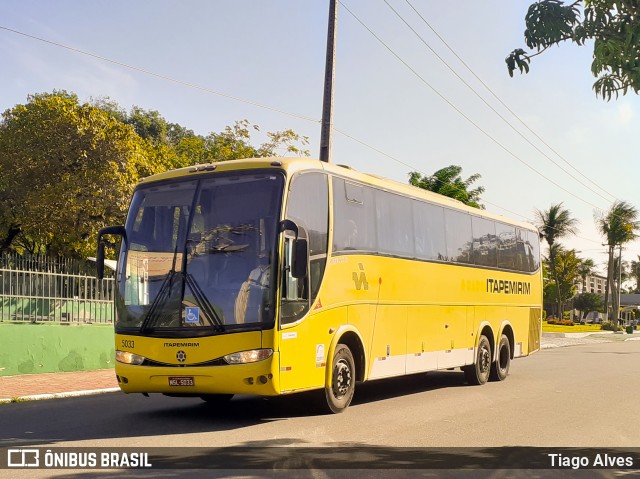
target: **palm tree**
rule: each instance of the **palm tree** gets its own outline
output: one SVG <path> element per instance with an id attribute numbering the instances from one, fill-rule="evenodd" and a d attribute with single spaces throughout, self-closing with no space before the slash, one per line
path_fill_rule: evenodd
<path id="1" fill-rule="evenodd" d="M 630 266 L 630 273 L 634 280 L 635 280 L 636 284 L 635 288 L 633 292 L 636 293 L 640 293 L 640 255 L 638 255 L 636 260 L 632 260 Z"/>
<path id="2" fill-rule="evenodd" d="M 608 258 L 607 279 L 605 287 L 605 313 L 608 318 L 613 321 L 616 328 L 618 324 L 618 314 L 613 315 L 613 319 L 609 313 L 608 304 L 609 290 L 616 292 L 613 287 L 614 275 L 614 250 L 616 246 L 621 246 L 626 243 L 632 241 L 636 236 L 635 232 L 640 226 L 640 222 L 638 221 L 639 213 L 635 207 L 624 201 L 616 201 L 606 213 L 600 213 L 596 218 L 596 225 L 601 234 L 606 238 L 608 249 Z M 617 297 L 614 293 L 614 303 L 613 311 L 618 311 Z"/>
<path id="3" fill-rule="evenodd" d="M 578 272 L 582 280 L 582 293 L 586 292 L 586 278 L 592 274 L 594 270 L 595 266 L 593 259 L 585 259 L 581 261 L 581 262 L 578 268 Z"/>
<path id="4" fill-rule="evenodd" d="M 555 269 L 558 279 L 555 283 L 551 283 L 547 290 L 557 297 L 559 295 L 562 306 L 576 294 L 576 284 L 580 274 L 579 269 L 583 261 L 577 256 L 577 252 L 573 249 L 565 249 L 560 243 L 556 243 L 549 249 L 549 257 L 543 259 L 549 263 L 552 252 L 556 263 Z"/>
<path id="5" fill-rule="evenodd" d="M 565 209 L 561 203 L 551 206 L 548 210 L 544 211 L 536 210 L 537 224 L 539 232 L 540 238 L 546 240 L 549 247 L 549 260 L 555 284 L 560 285 L 556 265 L 556 257 L 554 245 L 558 239 L 570 235 L 576 234 L 578 221 L 571 214 L 569 210 Z M 562 303 L 559 288 L 556 288 L 556 299 L 558 315 L 561 320 L 562 317 Z"/>

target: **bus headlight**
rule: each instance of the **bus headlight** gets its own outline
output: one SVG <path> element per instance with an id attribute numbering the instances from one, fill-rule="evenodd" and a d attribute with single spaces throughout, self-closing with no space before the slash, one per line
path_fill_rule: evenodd
<path id="1" fill-rule="evenodd" d="M 117 350 L 115 356 L 116 361 L 126 364 L 139 365 L 145 361 L 144 357 L 133 353 Z"/>
<path id="2" fill-rule="evenodd" d="M 222 358 L 229 364 L 239 364 L 250 363 L 260 361 L 267 359 L 272 356 L 274 350 L 270 349 L 258 349 L 256 350 L 252 350 L 233 353 L 225 356 Z"/>

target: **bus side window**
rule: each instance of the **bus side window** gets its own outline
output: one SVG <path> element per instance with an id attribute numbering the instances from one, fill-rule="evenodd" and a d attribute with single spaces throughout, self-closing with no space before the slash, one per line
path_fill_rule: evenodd
<path id="1" fill-rule="evenodd" d="M 289 197 L 287 203 L 286 217 L 298 224 L 300 237 L 308 239 L 309 255 L 308 274 L 306 278 L 295 279 L 290 274 L 293 238 L 285 236 L 285 241 L 283 255 L 284 268 L 283 273 L 281 301 L 281 325 L 301 319 L 318 296 L 324 273 L 327 258 L 328 240 L 328 176 L 320 172 L 306 172 L 294 176 L 291 183 Z"/>
<path id="2" fill-rule="evenodd" d="M 282 290 L 281 311 L 282 322 L 286 323 L 295 321 L 301 317 L 307 310 L 309 305 L 308 292 L 308 276 L 304 278 L 293 278 L 292 274 L 293 245 L 294 241 L 293 237 L 286 236 L 284 246 L 284 265 Z"/>

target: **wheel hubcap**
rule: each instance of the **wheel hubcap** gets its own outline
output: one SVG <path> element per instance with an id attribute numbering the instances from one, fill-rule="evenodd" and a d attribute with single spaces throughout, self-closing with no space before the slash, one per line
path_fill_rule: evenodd
<path id="1" fill-rule="evenodd" d="M 339 360 L 334 368 L 333 383 L 333 392 L 335 397 L 339 399 L 343 397 L 347 393 L 350 388 L 352 379 L 349 364 L 343 359 Z"/>
<path id="2" fill-rule="evenodd" d="M 489 370 L 490 364 L 490 353 L 488 349 L 489 348 L 484 347 L 481 349 L 480 356 L 480 368 L 483 373 Z"/>

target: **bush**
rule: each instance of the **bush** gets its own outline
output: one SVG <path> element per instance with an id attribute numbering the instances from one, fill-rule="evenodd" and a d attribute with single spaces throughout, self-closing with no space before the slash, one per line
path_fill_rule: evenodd
<path id="1" fill-rule="evenodd" d="M 613 323 L 614 322 L 608 321 L 604 322 L 603 322 L 601 326 L 601 330 L 612 331 L 621 331 L 624 329 L 619 325 L 616 330 Z"/>
<path id="2" fill-rule="evenodd" d="M 554 317 L 548 317 L 546 321 L 547 321 L 547 324 L 552 325 L 570 326 L 574 326 L 574 322 L 573 321 L 569 319 L 565 319 L 561 320 Z"/>

